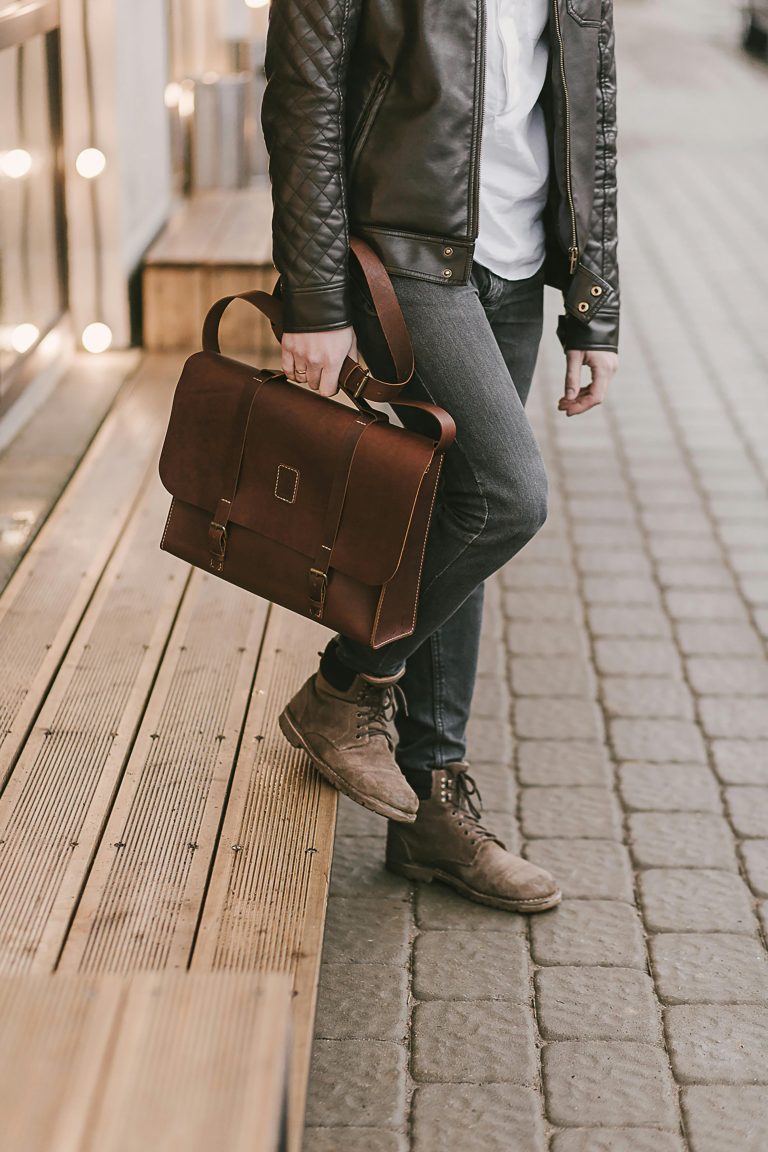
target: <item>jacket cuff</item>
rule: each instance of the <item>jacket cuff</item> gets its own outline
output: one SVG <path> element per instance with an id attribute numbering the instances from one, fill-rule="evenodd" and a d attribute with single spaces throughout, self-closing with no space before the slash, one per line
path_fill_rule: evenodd
<path id="1" fill-rule="evenodd" d="M 618 351 L 619 325 L 619 312 L 602 310 L 587 324 L 568 314 L 561 315 L 558 320 L 557 334 L 564 350 L 601 350 Z"/>
<path id="2" fill-rule="evenodd" d="M 320 288 L 294 290 L 286 287 L 282 277 L 277 282 L 275 293 L 281 300 L 283 309 L 283 332 L 312 332 L 343 328 L 352 325 L 349 281 L 324 286 Z"/>

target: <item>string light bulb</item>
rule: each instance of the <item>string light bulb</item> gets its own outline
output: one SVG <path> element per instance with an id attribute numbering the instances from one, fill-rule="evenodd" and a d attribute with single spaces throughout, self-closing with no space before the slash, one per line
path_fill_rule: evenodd
<path id="1" fill-rule="evenodd" d="M 79 175 L 87 179 L 93 179 L 100 175 L 104 170 L 106 166 L 106 158 L 103 152 L 96 148 L 89 147 L 81 151 L 78 155 L 75 162 L 75 166 Z"/>
<path id="2" fill-rule="evenodd" d="M 164 92 L 164 102 L 166 107 L 170 109 L 178 107 L 182 93 L 182 86 L 177 82 L 171 82 L 166 85 Z"/>
<path id="3" fill-rule="evenodd" d="M 4 175 L 13 179 L 20 179 L 28 175 L 32 167 L 32 156 L 26 149 L 13 149 L 3 154 L 0 160 L 0 167 Z"/>
<path id="4" fill-rule="evenodd" d="M 255 9 L 266 7 L 269 4 L 269 0 L 245 0 L 246 6 L 250 8 Z"/>
<path id="5" fill-rule="evenodd" d="M 113 337 L 111 329 L 106 324 L 99 322 L 94 322 L 86 326 L 81 337 L 81 342 L 84 349 L 93 354 L 99 354 L 105 352 L 111 345 Z"/>
<path id="6" fill-rule="evenodd" d="M 21 323 L 14 328 L 11 334 L 11 345 L 14 351 L 20 354 L 26 353 L 37 341 L 40 335 L 39 327 L 31 323 Z"/>

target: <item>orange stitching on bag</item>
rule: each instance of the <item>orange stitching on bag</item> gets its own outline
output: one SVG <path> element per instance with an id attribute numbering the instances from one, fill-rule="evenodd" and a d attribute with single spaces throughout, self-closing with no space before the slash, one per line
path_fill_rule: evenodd
<path id="1" fill-rule="evenodd" d="M 164 547 L 166 538 L 173 508 L 174 508 L 175 499 L 176 498 L 172 499 L 167 518 L 165 524 L 160 546 L 162 550 Z"/>
<path id="2" fill-rule="evenodd" d="M 298 470 L 290 466 L 279 464 L 276 476 L 274 495 L 280 500 L 291 504 L 295 503 L 300 476 L 300 474 Z M 290 499 L 278 493 L 278 487 L 280 483 L 280 475 L 281 469 L 293 472 L 295 476 L 293 491 Z"/>

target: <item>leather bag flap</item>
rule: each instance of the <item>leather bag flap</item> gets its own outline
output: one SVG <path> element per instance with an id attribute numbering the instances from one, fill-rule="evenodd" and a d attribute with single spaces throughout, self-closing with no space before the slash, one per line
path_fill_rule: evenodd
<path id="1" fill-rule="evenodd" d="M 434 443 L 428 438 L 296 386 L 282 377 L 263 382 L 254 402 L 231 521 L 305 555 L 310 565 L 319 550 L 327 503 L 349 423 L 362 420 L 368 423 L 358 442 L 352 462 L 343 510 L 330 566 L 363 583 L 377 586 L 390 580 L 397 570 L 418 494 L 433 457 Z M 199 352 L 188 358 L 177 387 L 159 465 L 160 479 L 173 497 L 213 514 L 224 491 L 233 440 L 233 426 L 242 390 L 258 374 L 246 365 L 212 352 Z"/>

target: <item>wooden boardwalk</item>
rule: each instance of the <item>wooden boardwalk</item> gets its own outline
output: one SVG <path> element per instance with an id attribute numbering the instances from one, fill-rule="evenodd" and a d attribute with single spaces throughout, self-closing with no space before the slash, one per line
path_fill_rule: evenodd
<path id="1" fill-rule="evenodd" d="M 146 1090 L 137 1079 L 133 1015 L 140 1033 L 147 973 L 194 976 L 193 983 L 158 984 L 156 994 L 180 1005 L 189 994 L 196 1011 L 230 995 L 217 1044 L 238 1044 L 238 997 L 252 997 L 262 974 L 282 973 L 292 987 L 292 1114 L 296 1142 L 300 1128 L 336 811 L 336 795 L 280 736 L 276 717 L 284 701 L 309 673 L 325 632 L 161 552 L 159 542 L 170 499 L 157 476 L 157 460 L 181 360 L 147 357 L 121 390 L 69 482 L 0 596 L 0 991 L 24 1005 L 2 1031 L 0 1065 L 6 1069 L 15 1038 L 50 996 L 63 995 L 60 1024 L 73 1011 L 86 1038 L 94 1028 L 105 1045 L 113 1043 L 111 1019 L 127 1056 L 103 1091 L 126 1107 Z M 109 1119 L 93 1120 L 84 1143 L 51 1144 L 50 1128 L 19 1120 L 27 1150 L 149 1148 L 150 1122 L 127 1142 Z M 76 1006 L 94 994 L 106 1006 L 102 1017 Z M 279 995 L 273 992 L 271 1012 L 279 1014 Z M 80 1093 L 83 1108 L 94 1086 Z"/>

